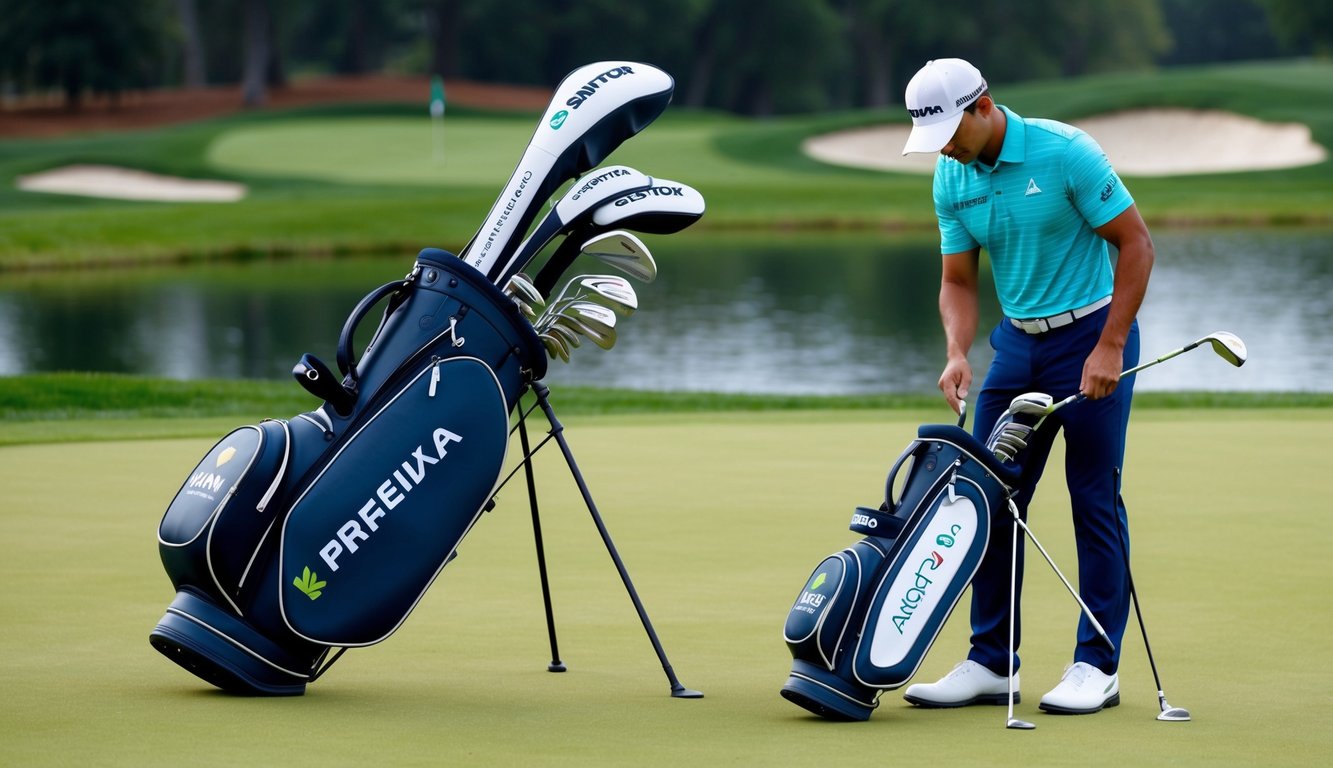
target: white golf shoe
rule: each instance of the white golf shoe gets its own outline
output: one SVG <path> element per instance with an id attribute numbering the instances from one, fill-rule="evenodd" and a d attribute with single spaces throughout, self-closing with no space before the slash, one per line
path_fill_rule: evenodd
<path id="1" fill-rule="evenodd" d="M 1104 708 L 1117 706 L 1120 700 L 1117 674 L 1108 675 L 1095 667 L 1084 662 L 1078 662 L 1067 667 L 1060 683 L 1040 699 L 1039 709 L 1054 714 L 1089 714 L 1097 712 Z"/>
<path id="2" fill-rule="evenodd" d="M 996 674 L 978 663 L 968 660 L 958 664 L 950 673 L 936 682 L 909 686 L 904 695 L 904 700 L 915 705 L 928 708 L 950 708 L 967 706 L 975 704 L 1006 704 L 1008 700 L 1008 681 L 1005 676 Z M 1020 701 L 1018 690 L 1019 679 L 1016 673 L 1014 679 L 1014 702 Z"/>

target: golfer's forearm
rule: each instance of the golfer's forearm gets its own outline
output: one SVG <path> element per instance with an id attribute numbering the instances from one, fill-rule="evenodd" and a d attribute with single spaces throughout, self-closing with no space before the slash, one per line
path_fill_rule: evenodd
<path id="1" fill-rule="evenodd" d="M 979 248 L 971 251 L 943 255 L 941 282 L 939 298 L 939 311 L 946 338 L 946 354 L 949 359 L 965 359 L 974 341 L 979 320 L 978 286 L 979 282 Z"/>
<path id="2" fill-rule="evenodd" d="M 1136 206 L 1132 206 L 1095 231 L 1118 250 L 1112 300 L 1107 320 L 1099 342 L 1100 346 L 1110 345 L 1122 350 L 1133 322 L 1144 299 L 1155 258 L 1154 246 L 1148 230 Z"/>
<path id="3" fill-rule="evenodd" d="M 978 300 L 975 288 L 945 281 L 941 286 L 939 305 L 941 319 L 946 339 L 946 356 L 951 359 L 957 357 L 965 358 L 975 339 L 979 318 Z"/>
<path id="4" fill-rule="evenodd" d="M 1122 245 L 1116 267 L 1112 302 L 1101 338 L 1102 343 L 1112 343 L 1122 349 L 1131 326 L 1144 300 L 1155 257 L 1152 241 L 1146 234 Z"/>

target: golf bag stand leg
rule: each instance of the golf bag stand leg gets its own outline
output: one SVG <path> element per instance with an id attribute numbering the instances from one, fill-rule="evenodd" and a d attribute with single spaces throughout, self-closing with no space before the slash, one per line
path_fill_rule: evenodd
<path id="1" fill-rule="evenodd" d="M 1110 650 L 1114 651 L 1116 646 L 1088 606 L 1051 557 L 1021 516 L 1016 505 L 1011 498 L 1007 503 L 1014 523 L 1023 530 L 1028 540 L 1033 543 L 1069 593 L 1078 604 L 1082 612 L 1094 629 Z"/>
<path id="2" fill-rule="evenodd" d="M 532 452 L 526 427 L 526 415 L 520 408 L 518 427 L 523 457 L 523 462 L 532 518 L 537 560 L 542 591 L 551 652 L 551 660 L 547 670 L 554 673 L 565 672 L 567 668 L 560 659 L 548 575 L 545 558 L 542 532 L 540 522 L 534 475 L 532 467 Z"/>
<path id="3" fill-rule="evenodd" d="M 549 400 L 549 388 L 538 380 L 531 385 L 537 400 L 551 427 L 551 434 L 557 442 L 601 537 L 616 567 L 656 653 L 670 684 L 672 698 L 703 698 L 702 692 L 686 688 L 680 683 L 670 664 L 639 596 L 607 530 L 569 446 L 563 435 L 563 426 L 555 414 Z"/>

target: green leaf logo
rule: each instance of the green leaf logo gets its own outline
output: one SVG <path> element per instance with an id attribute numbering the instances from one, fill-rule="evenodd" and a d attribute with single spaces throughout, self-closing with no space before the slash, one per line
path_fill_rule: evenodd
<path id="1" fill-rule="evenodd" d="M 321 594 L 321 590 L 326 586 L 326 582 L 318 580 L 317 574 L 313 573 L 308 567 L 304 567 L 302 576 L 297 578 L 293 582 L 294 586 L 309 597 L 312 601 L 318 599 Z"/>
<path id="2" fill-rule="evenodd" d="M 550 128 L 554 130 L 560 129 L 570 114 L 567 110 L 561 110 L 553 114 L 549 122 Z"/>
<path id="3" fill-rule="evenodd" d="M 823 585 L 826 579 L 826 575 L 824 572 L 820 572 L 812 582 L 809 588 L 810 591 L 816 590 L 822 585 Z"/>

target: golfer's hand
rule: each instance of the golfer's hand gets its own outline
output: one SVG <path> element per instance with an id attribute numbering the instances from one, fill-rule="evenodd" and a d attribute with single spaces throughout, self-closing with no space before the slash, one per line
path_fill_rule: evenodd
<path id="1" fill-rule="evenodd" d="M 960 401 L 967 397 L 972 378 L 972 370 L 966 358 L 957 358 L 949 361 L 939 380 L 938 385 L 948 403 L 955 413 L 960 413 Z"/>
<path id="2" fill-rule="evenodd" d="M 1096 400 L 1110 395 L 1117 387 L 1120 375 L 1123 351 L 1105 343 L 1099 343 L 1086 360 L 1083 368 L 1080 391 L 1090 399 Z"/>

